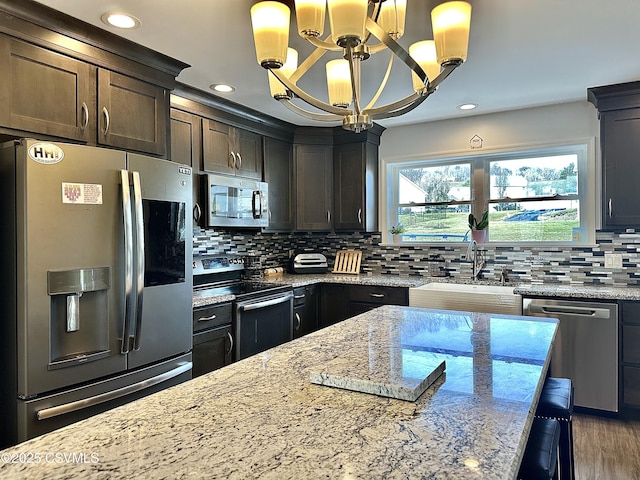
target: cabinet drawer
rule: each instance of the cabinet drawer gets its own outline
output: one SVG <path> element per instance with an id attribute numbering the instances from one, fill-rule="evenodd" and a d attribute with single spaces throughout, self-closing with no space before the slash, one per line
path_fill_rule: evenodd
<path id="1" fill-rule="evenodd" d="M 627 323 L 631 323 L 640 324 L 640 302 L 630 302 L 626 301 L 622 303 L 622 322 Z"/>
<path id="2" fill-rule="evenodd" d="M 640 325 L 623 325 L 623 362 L 640 364 Z"/>
<path id="3" fill-rule="evenodd" d="M 232 307 L 230 302 L 216 305 L 194 309 L 193 314 L 193 331 L 195 332 L 203 330 L 231 324 L 232 322 Z"/>
<path id="4" fill-rule="evenodd" d="M 640 406 L 640 367 L 623 366 L 623 402 L 627 405 Z"/>
<path id="5" fill-rule="evenodd" d="M 386 287 L 363 285 L 364 286 L 357 285 L 359 286 L 349 286 L 349 301 L 371 303 L 383 305 L 383 304 L 400 305 L 408 305 L 408 288 L 402 287 Z"/>

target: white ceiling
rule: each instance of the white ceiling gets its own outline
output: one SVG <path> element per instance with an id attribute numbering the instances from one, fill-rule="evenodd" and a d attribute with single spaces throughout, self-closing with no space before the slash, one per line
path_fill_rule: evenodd
<path id="1" fill-rule="evenodd" d="M 586 99 L 587 87 L 640 80 L 640 0 L 470 0 L 473 6 L 469 54 L 468 60 L 443 83 L 437 92 L 411 113 L 398 118 L 378 122 L 385 127 Z M 228 83 L 236 86 L 236 92 L 224 96 L 229 100 L 292 123 L 306 125 L 314 124 L 293 114 L 269 96 L 266 71 L 256 63 L 249 10 L 254 0 L 40 0 L 39 2 L 190 64 L 177 79 L 184 83 L 208 92 L 211 83 Z M 415 40 L 430 38 L 429 11 L 439 0 L 408 0 L 407 34 L 399 42 L 406 47 Z M 141 27 L 131 32 L 105 26 L 100 20 L 100 14 L 113 10 L 125 11 L 141 19 Z M 411 83 L 408 70 L 398 63 L 390 80 L 398 93 L 383 98 L 379 103 L 398 99 L 409 93 Z M 377 58 L 387 53 L 379 53 L 363 64 L 363 74 L 372 84 L 380 80 L 389 57 Z M 298 83 L 315 96 L 326 98 L 324 76 L 318 67 L 318 75 L 312 70 Z M 300 51 L 301 61 L 311 50 L 292 28 L 289 43 Z M 456 106 L 470 101 L 480 106 L 472 112 L 460 112 Z M 363 98 L 367 100 L 376 88 L 363 85 Z"/>

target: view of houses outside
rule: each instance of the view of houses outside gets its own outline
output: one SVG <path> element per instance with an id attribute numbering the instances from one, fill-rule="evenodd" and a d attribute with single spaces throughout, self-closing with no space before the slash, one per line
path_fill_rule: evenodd
<path id="1" fill-rule="evenodd" d="M 579 228 L 578 167 L 577 154 L 489 161 L 489 240 L 498 242 L 521 241 L 571 241 L 574 229 Z M 406 227 L 402 241 L 436 242 L 449 241 L 465 241 L 469 239 L 468 217 L 472 204 L 471 179 L 471 163 L 465 163 L 401 169 L 399 173 L 399 188 L 398 221 Z"/>

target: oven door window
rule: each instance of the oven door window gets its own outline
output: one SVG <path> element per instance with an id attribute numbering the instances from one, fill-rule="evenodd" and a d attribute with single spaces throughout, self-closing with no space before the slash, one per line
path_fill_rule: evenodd
<path id="1" fill-rule="evenodd" d="M 182 202 L 174 202 L 143 199 L 145 240 L 145 287 L 185 282 L 186 268 L 185 248 L 186 244 L 185 213 L 186 205 Z"/>

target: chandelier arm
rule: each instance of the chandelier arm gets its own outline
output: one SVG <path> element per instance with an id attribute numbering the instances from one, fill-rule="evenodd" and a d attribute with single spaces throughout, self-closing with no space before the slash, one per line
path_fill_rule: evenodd
<path id="1" fill-rule="evenodd" d="M 453 61 L 446 64 L 444 64 L 442 69 L 438 76 L 432 81 L 428 82 L 428 91 L 434 90 L 458 67 L 464 62 L 460 61 Z"/>
<path id="2" fill-rule="evenodd" d="M 343 48 L 334 43 L 326 41 L 331 38 L 330 34 L 325 40 L 321 40 L 316 37 L 308 35 L 305 35 L 304 38 L 310 43 L 314 46 L 328 51 L 339 51 Z"/>
<path id="3" fill-rule="evenodd" d="M 347 59 L 349 63 L 350 74 L 354 109 L 356 115 L 360 115 L 361 111 L 360 104 L 360 60 L 354 58 L 353 51 L 353 47 L 348 47 L 344 50 L 346 50 Z M 355 62 L 359 62 L 356 64 Z"/>
<path id="4" fill-rule="evenodd" d="M 369 103 L 365 108 L 365 111 L 371 109 L 375 104 L 382 93 L 382 92 L 386 86 L 388 79 L 390 75 L 393 63 L 394 55 L 390 55 L 390 59 L 388 65 L 385 75 L 376 93 Z"/>
<path id="5" fill-rule="evenodd" d="M 394 110 L 391 110 L 385 113 L 377 114 L 375 118 L 378 119 L 390 118 L 400 116 L 411 111 L 417 107 L 423 102 L 424 102 L 429 95 L 430 94 L 420 95 L 417 99 L 405 106 Z M 366 114 L 370 112 L 365 111 Z"/>
<path id="6" fill-rule="evenodd" d="M 433 82 L 429 82 L 428 87 L 420 93 L 414 93 L 406 97 L 395 102 L 371 109 L 365 109 L 362 113 L 370 115 L 376 118 L 386 118 L 383 116 L 389 112 L 394 112 L 411 105 L 417 100 L 424 97 L 418 104 L 420 104 L 423 100 L 434 92 L 439 84 L 456 68 L 462 63 L 452 63 L 444 66 L 444 67 L 440 74 L 435 78 Z"/>
<path id="7" fill-rule="evenodd" d="M 377 1 L 371 2 L 373 1 L 369 0 L 369 3 L 374 3 L 374 9 L 371 17 L 368 17 L 368 19 L 372 20 L 374 23 L 378 21 L 379 15 L 381 11 L 382 5 L 381 7 L 382 3 L 381 1 Z M 362 41 L 362 43 L 366 44 L 371 36 L 371 32 L 367 29 L 367 31 L 365 37 Z"/>
<path id="8" fill-rule="evenodd" d="M 375 22 L 368 18 L 366 20 L 366 29 L 370 32 L 383 43 L 411 69 L 415 72 L 422 81 L 422 82 L 426 84 L 427 76 L 425 72 L 422 68 L 409 54 L 405 49 L 390 36 Z"/>
<path id="9" fill-rule="evenodd" d="M 327 51 L 327 50 L 321 47 L 317 47 L 298 67 L 291 75 L 290 78 L 291 82 L 295 84 Z M 331 38 L 330 35 L 325 38 L 327 39 Z"/>
<path id="10" fill-rule="evenodd" d="M 315 121 L 343 121 L 343 116 L 332 114 L 325 114 L 310 112 L 293 103 L 290 99 L 286 98 L 279 98 L 279 102 L 293 112 L 299 115 Z"/>
<path id="11" fill-rule="evenodd" d="M 319 100 L 306 93 L 296 85 L 285 75 L 278 69 L 271 69 L 271 71 L 277 79 L 299 98 L 308 104 L 313 106 L 328 113 L 336 114 L 341 117 L 353 114 L 353 110 L 334 106 Z"/>

